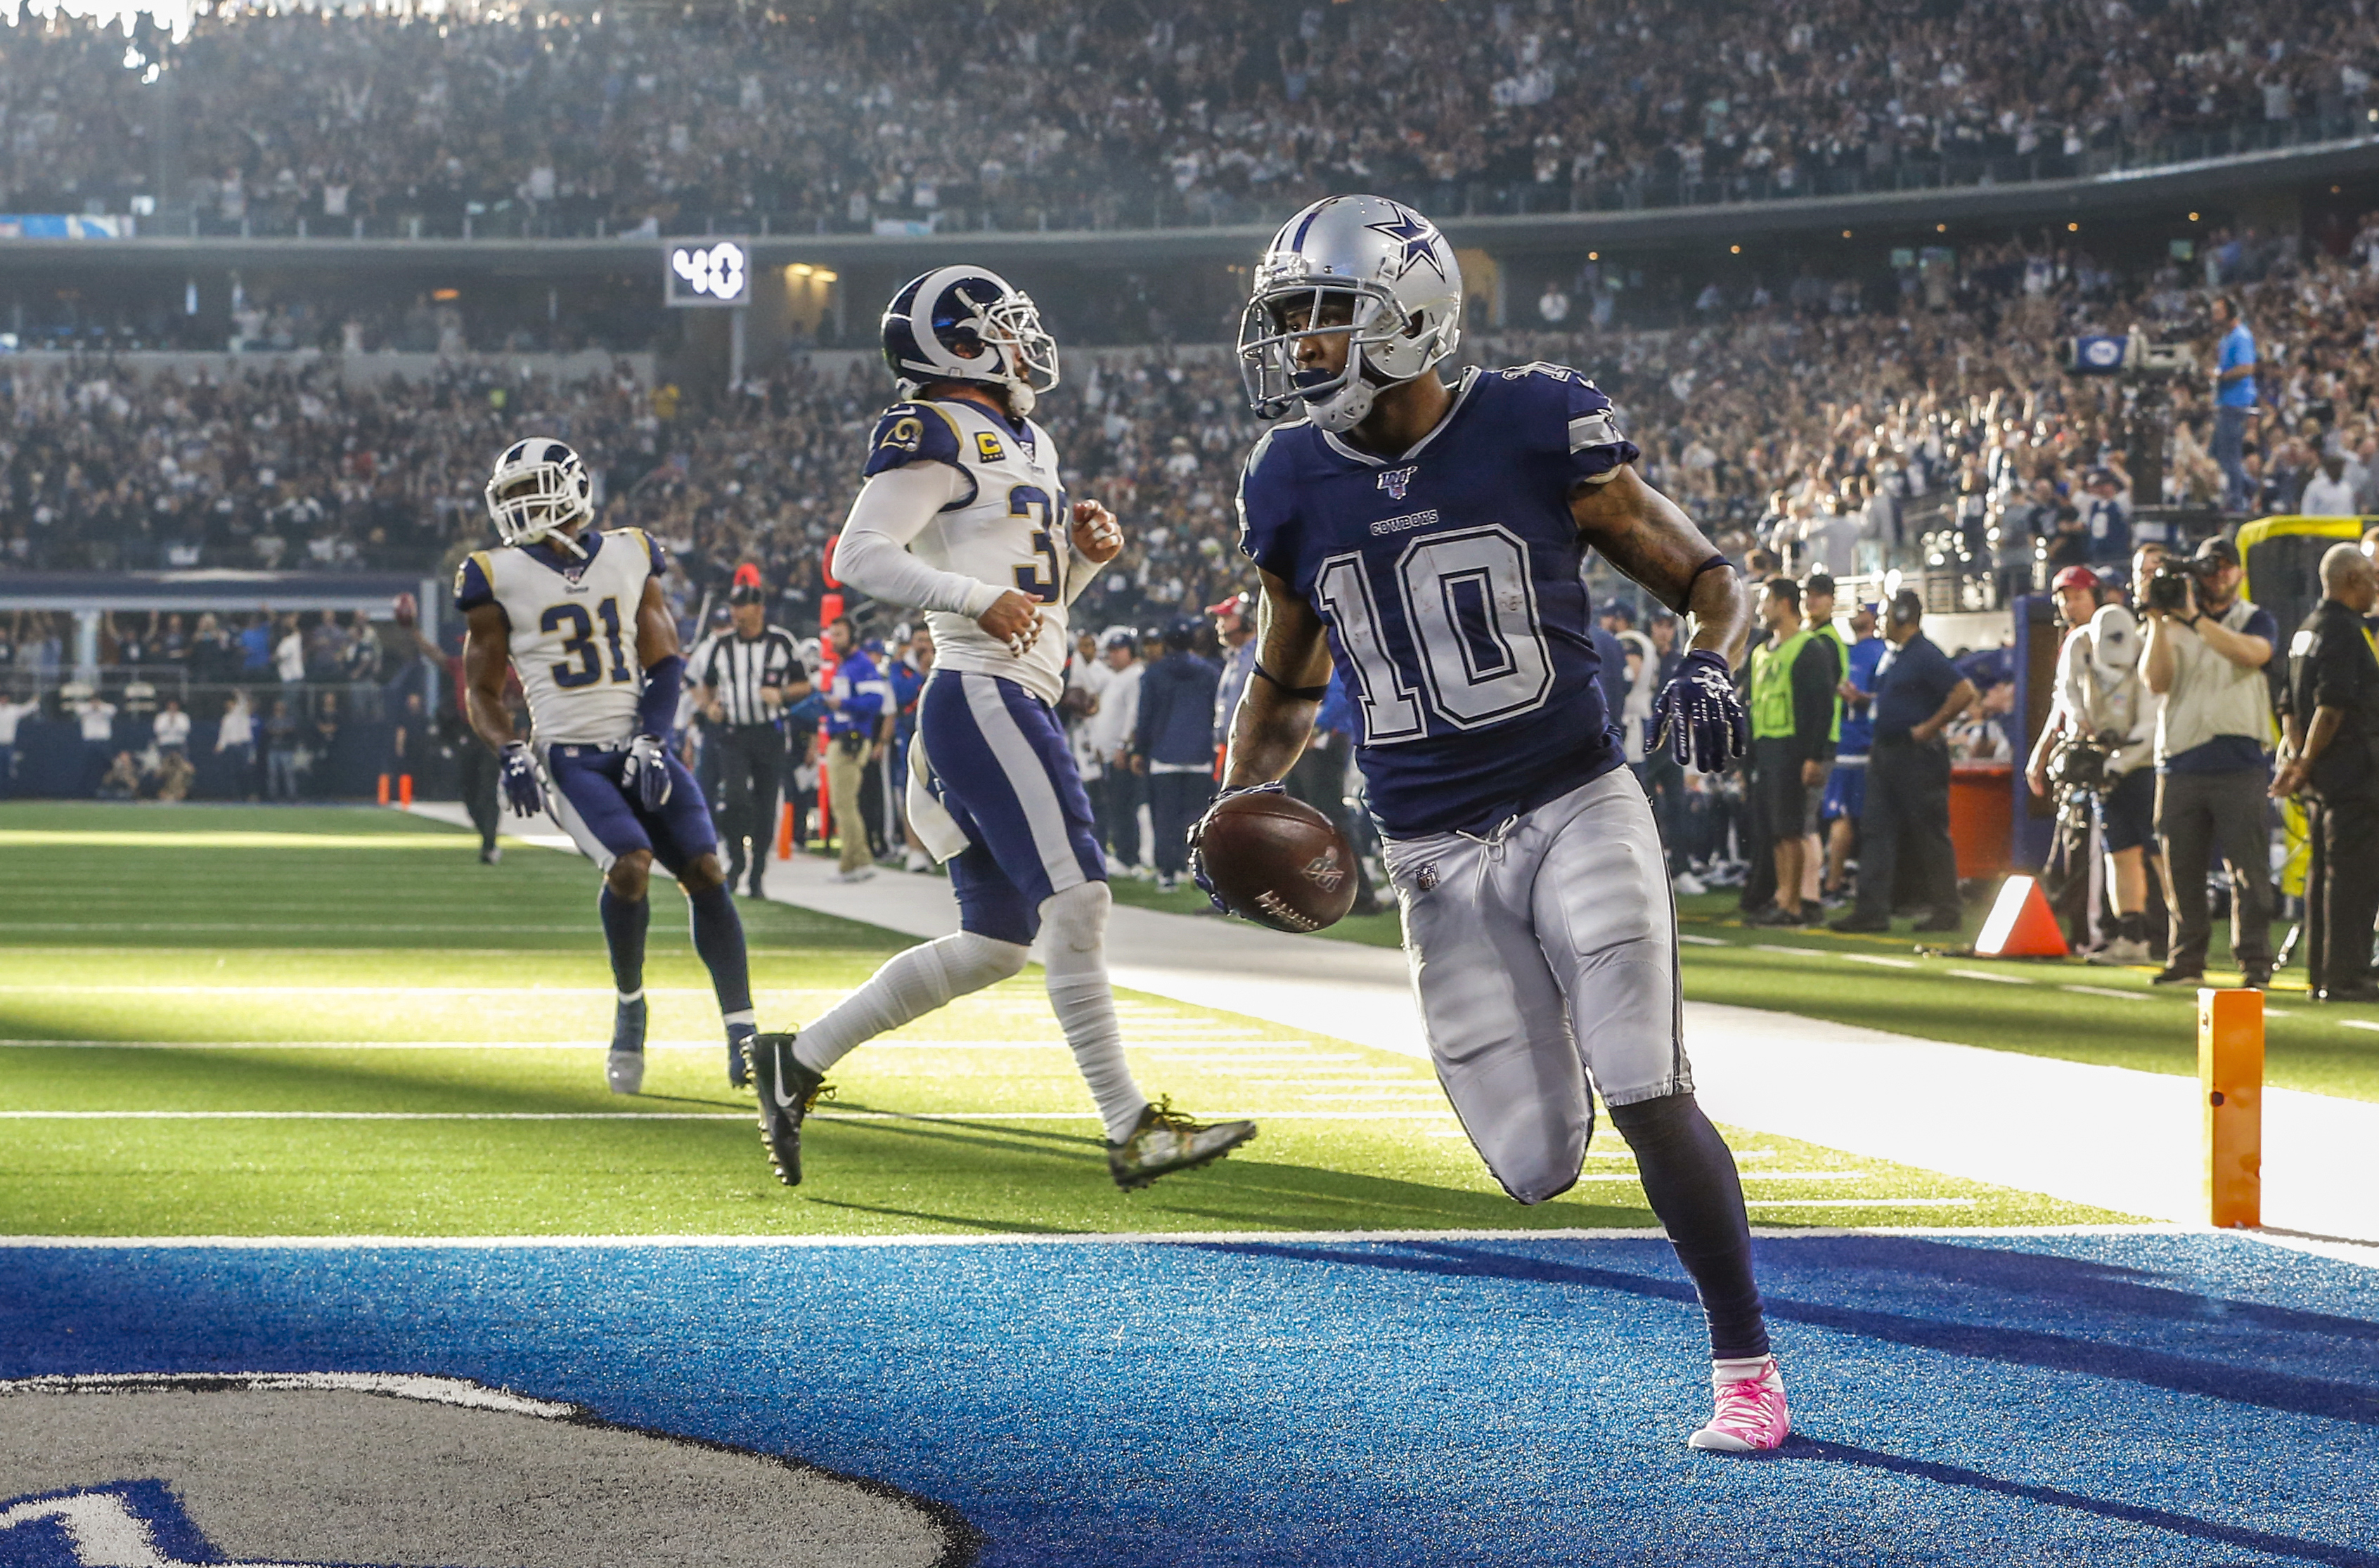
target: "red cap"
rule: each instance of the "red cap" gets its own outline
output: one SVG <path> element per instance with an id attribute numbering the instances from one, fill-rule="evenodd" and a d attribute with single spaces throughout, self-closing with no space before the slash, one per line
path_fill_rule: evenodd
<path id="1" fill-rule="evenodd" d="M 744 562 L 737 568 L 733 580 L 734 586 L 763 586 L 763 577 L 760 570 L 755 563 Z"/>
<path id="2" fill-rule="evenodd" d="M 2084 566 L 2073 565 L 2060 571 L 2053 581 L 2053 590 L 2060 592 L 2070 587 L 2081 586 L 2096 592 L 2102 585 L 2101 580 L 2095 573 Z"/>
<path id="3" fill-rule="evenodd" d="M 1243 615 L 1252 608 L 1252 596 L 1245 591 L 1240 591 L 1214 605 L 1207 607 L 1204 612 L 1209 617 L 1220 617 L 1227 615 Z"/>

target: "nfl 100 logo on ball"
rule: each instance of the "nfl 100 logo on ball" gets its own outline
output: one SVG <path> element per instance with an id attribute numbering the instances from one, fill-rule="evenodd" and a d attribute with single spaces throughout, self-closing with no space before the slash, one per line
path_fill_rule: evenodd
<path id="1" fill-rule="evenodd" d="M 1342 919 L 1353 906 L 1357 882 L 1349 874 L 1354 853 L 1334 823 L 1314 807 L 1274 790 L 1229 796 L 1216 804 L 1199 826 L 1198 846 L 1216 894 L 1234 914 L 1281 932 L 1306 933 L 1322 929 Z"/>

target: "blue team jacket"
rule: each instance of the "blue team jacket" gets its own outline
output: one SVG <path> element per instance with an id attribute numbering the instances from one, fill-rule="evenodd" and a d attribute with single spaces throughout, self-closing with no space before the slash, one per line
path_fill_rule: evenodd
<path id="1" fill-rule="evenodd" d="M 1221 672 L 1214 663 L 1187 651 L 1171 652 L 1146 668 L 1141 684 L 1134 749 L 1152 763 L 1212 766 L 1214 756 L 1213 721 Z"/>

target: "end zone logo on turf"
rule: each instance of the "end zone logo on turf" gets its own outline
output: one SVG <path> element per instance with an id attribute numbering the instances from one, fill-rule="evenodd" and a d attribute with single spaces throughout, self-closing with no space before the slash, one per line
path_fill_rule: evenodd
<path id="1" fill-rule="evenodd" d="M 361 1568 L 386 1563 L 468 1568 L 599 1568 L 608 1564 L 776 1568 L 793 1562 L 862 1562 L 891 1568 L 952 1568 L 973 1561 L 980 1537 L 952 1511 L 896 1490 L 784 1458 L 606 1422 L 577 1405 L 531 1399 L 458 1379 L 349 1374 L 62 1376 L 0 1382 L 0 1568 Z"/>

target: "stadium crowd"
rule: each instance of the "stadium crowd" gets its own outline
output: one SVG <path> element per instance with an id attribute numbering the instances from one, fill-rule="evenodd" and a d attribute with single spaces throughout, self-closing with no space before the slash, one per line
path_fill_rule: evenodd
<path id="1" fill-rule="evenodd" d="M 1682 185 L 1733 199 L 1796 195 L 1952 160 L 2006 159 L 2056 175 L 2177 138 L 2311 119 L 2338 135 L 2361 116 L 2379 54 L 2369 7 L 2281 0 L 2250 8 L 2119 0 L 2065 7 L 2019 0 L 1942 6 L 1866 0 L 1678 6 L 1660 0 L 1383 0 L 1296 6 L 1224 0 L 1190 13 L 1082 0 L 996 0 L 962 21 L 924 0 L 833 0 L 800 15 L 755 9 L 701 23 L 517 15 L 474 22 L 440 15 L 202 6 L 187 38 L 30 14 L 0 32 L 1 170 L 14 211 L 125 210 L 136 195 L 187 204 L 202 222 L 274 232 L 418 218 L 441 231 L 586 233 L 767 217 L 783 230 L 1192 223 L 1296 206 L 1330 188 L 1377 187 L 1447 211 L 1469 201 L 1535 208 L 1674 200 Z"/>
<path id="2" fill-rule="evenodd" d="M 1856 573 L 1949 553 L 2005 593 L 2075 560 L 2119 568 L 2138 504 L 2199 505 L 2255 513 L 2294 510 L 2313 486 L 2324 505 L 2379 513 L 2379 219 L 2309 254 L 2247 235 L 2208 246 L 2208 261 L 2125 279 L 2046 240 L 1973 249 L 1951 279 L 1912 270 L 1900 291 L 1781 286 L 1702 302 L 1696 322 L 1661 332 L 1596 327 L 1477 334 L 1466 356 L 1486 365 L 1547 359 L 1580 365 L 1616 397 L 1653 481 L 1685 501 L 1734 557 L 1765 549 L 1784 567 Z M 705 404 L 617 368 L 570 382 L 461 359 L 425 380 L 348 387 L 330 367 L 276 365 L 227 379 L 0 363 L 0 569 L 253 567 L 443 571 L 487 533 L 478 488 L 489 452 L 532 430 L 562 436 L 587 454 L 608 524 L 643 525 L 670 548 L 695 593 L 719 596 L 737 563 L 755 561 L 786 597 L 788 622 L 815 604 L 825 545 L 839 525 L 872 416 L 890 397 L 879 367 L 863 358 L 831 370 L 797 357 Z M 1227 353 L 1157 349 L 1076 357 L 1040 416 L 1058 439 L 1077 493 L 1103 495 L 1135 525 L 1123 569 L 1103 574 L 1093 616 L 1135 622 L 1211 604 L 1242 584 L 1231 514 L 1237 464 L 1256 432 Z M 2234 495 L 2217 462 L 2211 380 L 2179 381 L 2163 495 L 2131 495 L 2116 386 L 2063 374 L 2058 346 L 2071 332 L 2140 323 L 2192 342 L 2210 368 L 2214 284 L 2239 300 L 2260 351 L 2259 404 L 2244 433 Z M 1608 293 L 1589 264 L 1581 286 Z"/>

